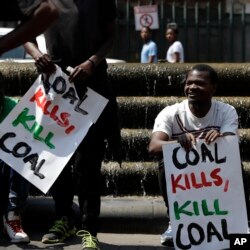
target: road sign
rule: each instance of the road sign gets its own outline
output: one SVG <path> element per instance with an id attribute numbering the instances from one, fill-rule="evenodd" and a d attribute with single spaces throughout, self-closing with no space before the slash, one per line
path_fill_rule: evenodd
<path id="1" fill-rule="evenodd" d="M 156 5 L 145 5 L 143 6 L 136 6 L 134 7 L 135 21 L 135 26 L 137 31 L 141 30 L 143 26 L 146 26 L 150 28 L 151 29 L 159 29 L 158 10 L 158 6 Z"/>

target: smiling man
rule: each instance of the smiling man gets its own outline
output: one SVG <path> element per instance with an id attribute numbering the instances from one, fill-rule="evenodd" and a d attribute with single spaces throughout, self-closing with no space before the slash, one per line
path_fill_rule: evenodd
<path id="1" fill-rule="evenodd" d="M 179 103 L 166 107 L 160 112 L 156 118 L 149 146 L 149 153 L 154 156 L 158 157 L 160 159 L 159 168 L 159 184 L 166 205 L 168 208 L 168 201 L 166 187 L 165 173 L 163 159 L 162 145 L 166 143 L 166 141 L 177 140 L 187 152 L 196 144 L 196 138 L 205 139 L 205 143 L 209 144 L 221 136 L 232 135 L 238 135 L 238 116 L 234 107 L 230 105 L 213 99 L 218 81 L 218 76 L 215 70 L 208 65 L 204 64 L 199 64 L 192 67 L 192 69 L 187 73 L 184 90 L 187 99 Z M 161 242 L 164 246 L 170 241 L 172 241 L 172 232 L 171 223 L 165 233 L 161 234 Z"/>

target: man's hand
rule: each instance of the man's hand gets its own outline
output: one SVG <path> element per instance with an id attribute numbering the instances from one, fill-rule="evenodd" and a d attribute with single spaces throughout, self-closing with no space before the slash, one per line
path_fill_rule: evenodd
<path id="1" fill-rule="evenodd" d="M 73 82 L 82 81 L 86 80 L 88 77 L 92 76 L 93 73 L 95 68 L 92 62 L 88 60 L 85 61 L 85 62 L 75 67 L 70 73 L 69 78 L 69 82 Z"/>
<path id="2" fill-rule="evenodd" d="M 36 67 L 37 67 L 38 71 L 38 72 L 50 75 L 54 73 L 56 69 L 56 67 L 54 63 L 52 61 L 48 54 L 43 54 L 34 58 Z"/>
<path id="3" fill-rule="evenodd" d="M 217 139 L 217 138 L 222 136 L 220 132 L 217 130 L 213 129 L 211 130 L 206 134 L 205 138 L 205 142 L 208 144 L 209 144 Z"/>
<path id="4" fill-rule="evenodd" d="M 189 133 L 185 133 L 185 134 L 179 136 L 177 140 L 185 150 L 185 151 L 189 152 L 196 143 L 196 140 L 193 134 Z"/>
<path id="5" fill-rule="evenodd" d="M 185 150 L 186 151 L 188 152 L 189 151 L 192 149 L 193 145 L 196 145 L 196 139 L 193 134 L 189 133 L 185 133 L 185 134 L 179 136 L 177 140 Z M 205 141 L 208 145 L 212 142 L 216 140 L 217 138 L 222 136 L 222 135 L 218 130 L 214 129 L 213 129 L 208 132 L 207 133 L 205 137 Z"/>

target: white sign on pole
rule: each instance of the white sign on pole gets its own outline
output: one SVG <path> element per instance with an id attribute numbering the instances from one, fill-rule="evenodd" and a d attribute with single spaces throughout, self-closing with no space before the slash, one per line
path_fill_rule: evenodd
<path id="1" fill-rule="evenodd" d="M 80 143 L 87 133 L 91 125 L 96 122 L 106 105 L 108 100 L 89 88 L 83 98 L 79 99 L 73 84 L 68 82 L 68 76 L 62 72 L 61 68 L 57 68 L 56 74 L 51 75 L 49 79 L 44 81 L 42 75 L 37 78 L 35 82 L 11 112 L 0 125 L 0 149 L 1 159 L 43 192 L 47 192 L 69 160 Z"/>
<path id="2" fill-rule="evenodd" d="M 198 140 L 197 144 L 190 152 L 186 152 L 178 143 L 170 143 L 163 146 L 164 161 L 166 176 L 167 190 L 171 223 L 174 235 L 174 241 L 175 249 L 217 250 L 229 248 L 229 234 L 238 233 L 247 233 L 248 228 L 248 224 L 242 177 L 241 163 L 237 136 L 227 136 L 219 139 L 208 145 L 202 140 Z"/>
<path id="3" fill-rule="evenodd" d="M 142 6 L 134 6 L 135 24 L 136 30 L 138 31 L 142 29 L 142 27 L 146 26 L 153 30 L 154 29 L 159 29 L 158 10 L 158 6 L 156 5 L 146 5 Z"/>

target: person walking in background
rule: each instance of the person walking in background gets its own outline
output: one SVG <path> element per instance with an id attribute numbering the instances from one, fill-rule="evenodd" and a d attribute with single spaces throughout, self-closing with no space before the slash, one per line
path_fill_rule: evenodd
<path id="1" fill-rule="evenodd" d="M 156 117 L 149 145 L 149 153 L 159 159 L 159 183 L 160 187 L 166 207 L 168 208 L 167 186 L 165 176 L 165 172 L 163 158 L 162 145 L 166 143 L 166 141 L 177 140 L 183 148 L 187 151 L 191 150 L 197 139 L 204 139 L 207 144 L 211 143 L 221 136 L 234 135 L 238 135 L 238 116 L 234 107 L 228 104 L 212 99 L 215 92 L 218 81 L 218 77 L 216 71 L 208 65 L 203 64 L 199 64 L 192 67 L 192 68 L 187 74 L 184 89 L 187 99 L 181 102 L 164 108 Z M 161 236 L 161 242 L 164 246 L 172 242 L 173 236 L 171 225 L 170 222 L 167 229 Z M 243 180 L 246 198 L 248 217 L 249 219 L 249 195 L 244 173 L 243 176 Z"/>
<path id="2" fill-rule="evenodd" d="M 2 161 L 0 156 L 0 215 L 3 216 L 3 221 L 4 231 L 9 237 L 12 243 L 27 243 L 30 241 L 28 235 L 24 231 L 22 227 L 21 217 L 21 213 L 23 209 L 27 199 L 30 185 L 28 181 L 15 171 L 3 161 Z M 4 97 L 4 90 L 2 81 L 2 77 L 0 74 L 0 124 L 15 106 L 17 104 L 17 100 L 9 97 Z"/>
<path id="3" fill-rule="evenodd" d="M 81 100 L 86 92 L 86 87 L 89 87 L 109 100 L 107 105 L 96 123 L 91 126 L 87 134 L 79 146 L 71 159 L 52 186 L 50 191 L 55 202 L 56 219 L 49 232 L 42 237 L 42 242 L 51 244 L 63 241 L 70 237 L 75 235 L 76 231 L 73 218 L 73 209 L 72 209 L 74 194 L 78 195 L 79 206 L 82 219 L 81 224 L 81 230 L 76 234 L 82 238 L 82 250 L 99 250 L 100 246 L 97 238 L 101 200 L 100 188 L 101 166 L 104 155 L 105 145 L 106 138 L 115 158 L 120 163 L 120 128 L 118 118 L 118 108 L 115 96 L 109 86 L 107 76 L 107 64 L 105 57 L 111 48 L 114 40 L 115 32 L 116 5 L 114 0 L 107 0 L 103 1 L 95 0 L 83 0 L 79 1 L 69 0 L 53 0 L 59 11 L 59 17 L 53 25 L 44 33 L 47 46 L 48 54 L 42 54 L 34 43 L 26 43 L 25 47 L 28 53 L 33 57 L 40 72 L 47 73 L 52 73 L 55 68 L 52 59 L 58 62 L 58 64 L 65 72 L 69 65 L 73 68 L 69 74 L 69 81 L 75 84 L 76 91 Z M 76 190 L 73 188 L 76 183 Z"/>
<path id="4" fill-rule="evenodd" d="M 178 34 L 179 32 L 176 24 L 169 24 L 167 27 L 165 36 L 166 36 L 167 41 L 171 44 L 170 45 L 168 49 L 166 54 L 166 58 L 167 62 L 174 63 L 183 63 L 184 61 L 184 50 L 181 42 L 179 41 L 178 40 Z"/>
<path id="5" fill-rule="evenodd" d="M 7 51 L 19 46 L 41 34 L 58 16 L 58 13 L 56 8 L 52 1 L 52 0 L 1 0 L 0 16 L 0 20 L 5 21 L 20 21 L 20 24 L 11 32 L 4 36 L 0 40 L 0 55 Z"/>
<path id="6" fill-rule="evenodd" d="M 143 46 L 141 52 L 141 57 L 140 62 L 143 63 L 156 63 L 157 61 L 157 47 L 156 43 L 151 40 L 152 32 L 150 28 L 148 27 L 143 27 L 141 30 L 140 35 L 143 42 Z"/>

